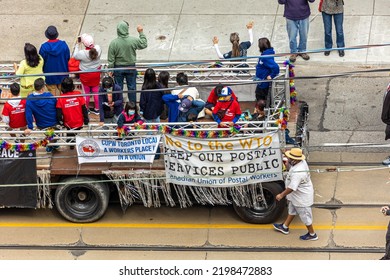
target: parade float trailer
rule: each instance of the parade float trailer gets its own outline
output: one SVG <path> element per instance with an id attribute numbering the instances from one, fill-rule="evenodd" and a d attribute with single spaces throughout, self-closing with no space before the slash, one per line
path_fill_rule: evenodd
<path id="1" fill-rule="evenodd" d="M 296 145 L 306 146 L 308 138 L 307 124 L 308 108 L 306 103 L 295 103 L 291 64 L 283 63 L 279 77 L 272 81 L 272 88 L 267 101 L 266 118 L 262 121 L 251 121 L 244 113 L 242 119 L 232 128 L 220 128 L 210 118 L 193 123 L 166 123 L 142 124 L 120 130 L 112 125 L 100 126 L 94 121 L 79 131 L 75 131 L 74 143 L 70 143 L 66 130 L 34 131 L 27 137 L 16 131 L 16 137 L 12 137 L 3 125 L 1 132 L 1 172 L 0 203 L 3 207 L 54 208 L 68 221 L 82 223 L 93 222 L 103 217 L 110 201 L 119 201 L 124 212 L 132 204 L 141 203 L 146 207 L 189 207 L 193 205 L 232 205 L 240 218 L 248 223 L 270 223 L 276 220 L 285 209 L 286 200 L 276 201 L 275 196 L 284 190 L 283 175 L 283 151 L 287 146 L 285 141 L 287 125 L 295 136 Z M 255 67 L 249 63 L 247 68 L 232 70 L 231 66 L 202 66 L 156 69 L 156 73 L 169 69 L 172 78 L 174 72 L 186 72 L 190 79 L 190 85 L 197 86 L 207 83 L 211 86 L 220 83 L 240 87 L 254 85 L 251 73 Z M 239 100 L 242 110 L 253 110 L 254 102 Z M 46 153 L 44 146 L 61 146 L 54 153 Z M 11 74 L 9 79 L 3 79 L 3 89 L 14 78 Z M 142 76 L 142 69 L 139 73 L 139 83 Z M 146 69 L 149 65 L 137 66 Z M 156 154 L 160 155 L 160 159 L 155 159 Z"/>

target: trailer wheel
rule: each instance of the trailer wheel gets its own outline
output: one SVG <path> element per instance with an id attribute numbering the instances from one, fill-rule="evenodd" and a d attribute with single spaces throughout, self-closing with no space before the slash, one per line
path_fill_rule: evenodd
<path id="1" fill-rule="evenodd" d="M 109 189 L 106 184 L 98 182 L 94 179 L 89 177 L 73 177 L 65 179 L 61 182 L 62 184 L 56 189 L 55 196 L 55 205 L 61 215 L 66 219 L 72 222 L 81 223 L 87 223 L 96 221 L 104 215 L 108 205 L 109 197 Z"/>
<path id="2" fill-rule="evenodd" d="M 286 206 L 286 200 L 284 199 L 278 201 L 275 199 L 276 195 L 283 191 L 284 187 L 282 183 L 272 182 L 262 183 L 263 189 L 263 193 L 266 201 L 267 207 L 262 203 L 252 208 L 246 207 L 241 207 L 234 204 L 233 205 L 235 211 L 242 220 L 248 223 L 261 224 L 265 224 L 273 222 L 278 219 L 283 212 Z"/>
<path id="3" fill-rule="evenodd" d="M 299 106 L 299 113 L 297 118 L 296 127 L 296 143 L 306 151 L 307 146 L 308 148 L 310 135 L 309 132 L 308 125 L 309 107 L 307 103 L 303 101 Z"/>

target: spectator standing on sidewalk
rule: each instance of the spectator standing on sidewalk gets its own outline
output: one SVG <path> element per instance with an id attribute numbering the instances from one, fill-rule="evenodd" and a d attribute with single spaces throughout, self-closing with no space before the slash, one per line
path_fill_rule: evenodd
<path id="1" fill-rule="evenodd" d="M 288 160 L 288 167 L 289 171 L 287 175 L 285 183 L 286 189 L 281 193 L 276 196 L 276 200 L 281 201 L 285 196 L 288 201 L 288 216 L 283 224 L 274 224 L 274 229 L 284 234 L 289 234 L 289 226 L 297 214 L 303 223 L 304 223 L 308 230 L 307 234 L 300 236 L 300 240 L 309 241 L 313 241 L 318 239 L 317 235 L 314 231 L 313 224 L 313 217 L 311 207 L 314 200 L 314 191 L 312 182 L 310 176 L 309 168 L 301 149 L 299 148 L 292 148 L 291 150 L 286 152 L 285 154 Z"/>
<path id="2" fill-rule="evenodd" d="M 140 25 L 137 26 L 137 31 L 139 34 L 139 38 L 129 36 L 129 24 L 125 21 L 121 21 L 117 26 L 117 38 L 111 41 L 108 51 L 108 68 L 121 68 L 130 67 L 134 69 L 115 70 L 114 73 L 115 83 L 119 85 L 123 91 L 124 79 L 126 79 L 128 94 L 128 101 L 132 101 L 136 102 L 136 84 L 137 70 L 135 69 L 136 57 L 136 50 L 141 50 L 147 48 L 147 39 L 143 31 L 143 27 Z"/>
<path id="3" fill-rule="evenodd" d="M 379 260 L 390 260 L 390 222 L 389 222 L 386 235 L 386 242 L 385 255 Z M 390 206 L 384 206 L 381 208 L 381 212 L 386 216 L 390 216 Z"/>
<path id="4" fill-rule="evenodd" d="M 41 55 L 39 55 L 35 46 L 29 43 L 25 43 L 24 49 L 25 59 L 20 62 L 19 67 L 15 62 L 14 65 L 15 75 L 26 75 L 39 74 L 43 74 L 43 69 L 44 61 Z M 25 77 L 21 77 L 20 79 L 21 93 L 21 97 L 27 97 L 34 89 L 34 81 L 38 78 L 46 78 L 43 76 L 27 76 Z"/>
<path id="5" fill-rule="evenodd" d="M 343 27 L 344 11 L 344 0 L 320 0 L 319 10 L 322 14 L 323 21 L 324 27 L 324 35 L 325 49 L 331 49 L 333 47 L 332 32 L 332 18 L 335 24 L 336 34 L 336 44 L 337 48 L 343 48 L 345 47 Z M 346 51 L 342 50 L 338 51 L 340 57 L 344 57 Z M 324 53 L 325 56 L 329 56 L 330 52 L 331 51 L 327 50 Z"/>
<path id="6" fill-rule="evenodd" d="M 384 102 L 383 102 L 381 118 L 382 122 L 386 124 L 385 135 L 385 140 L 386 140 L 390 139 L 390 82 L 387 87 L 387 89 L 384 96 Z M 390 156 L 381 162 L 383 163 L 381 164 L 386 165 L 390 166 Z"/>
<path id="7" fill-rule="evenodd" d="M 289 45 L 291 54 L 290 59 L 291 62 L 295 62 L 298 55 L 302 57 L 305 60 L 309 60 L 310 56 L 306 53 L 307 47 L 307 39 L 309 28 L 309 23 L 310 9 L 309 2 L 312 3 L 316 0 L 278 0 L 278 4 L 284 5 L 284 16 L 286 19 L 286 27 L 289 39 Z M 299 33 L 299 43 L 296 41 Z"/>
<path id="8" fill-rule="evenodd" d="M 88 34 L 82 34 L 80 37 L 80 41 L 75 44 L 74 58 L 80 61 L 80 71 L 99 70 L 101 67 L 101 62 L 100 58 L 102 53 L 100 46 L 95 44 L 92 36 Z M 101 72 L 90 72 L 88 73 L 80 73 L 80 79 L 85 96 L 86 104 L 87 109 L 89 109 L 90 98 L 92 93 L 94 100 L 94 108 L 89 111 L 97 115 L 99 114 L 99 88 Z M 82 43 L 86 49 L 83 50 L 80 49 Z"/>
<path id="9" fill-rule="evenodd" d="M 48 41 L 42 44 L 40 48 L 39 53 L 43 58 L 44 62 L 43 69 L 43 73 L 68 72 L 68 62 L 70 58 L 70 51 L 68 46 L 66 42 L 58 39 L 59 34 L 56 27 L 51 25 L 47 28 L 45 32 L 45 36 L 47 37 Z M 59 96 L 61 92 L 60 86 L 63 79 L 69 76 L 68 74 L 63 74 L 61 75 L 46 76 L 46 86 L 49 91 L 55 96 Z"/>

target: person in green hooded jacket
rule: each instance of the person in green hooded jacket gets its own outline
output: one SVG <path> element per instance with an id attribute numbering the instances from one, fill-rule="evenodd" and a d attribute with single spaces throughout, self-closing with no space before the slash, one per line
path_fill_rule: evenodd
<path id="1" fill-rule="evenodd" d="M 136 82 L 137 72 L 135 68 L 136 58 L 136 50 L 146 49 L 147 45 L 147 38 L 143 32 L 143 28 L 140 24 L 136 27 L 139 34 L 139 38 L 129 36 L 129 24 L 123 20 L 117 26 L 117 33 L 118 37 L 110 42 L 108 53 L 108 68 L 125 68 L 129 67 L 130 69 L 115 70 L 114 73 L 115 83 L 119 85 L 123 91 L 124 80 L 126 79 L 128 94 L 128 100 L 136 102 Z"/>

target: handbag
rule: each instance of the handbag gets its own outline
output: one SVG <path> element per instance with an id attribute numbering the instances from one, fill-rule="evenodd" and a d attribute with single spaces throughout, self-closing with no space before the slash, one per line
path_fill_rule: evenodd
<path id="1" fill-rule="evenodd" d="M 80 71 L 79 64 L 80 66 L 80 61 L 75 59 L 74 57 L 71 57 L 68 62 L 68 66 L 69 72 L 71 72 Z"/>
<path id="2" fill-rule="evenodd" d="M 222 121 L 222 120 L 224 117 L 227 111 L 233 102 L 234 101 L 231 101 L 228 107 L 224 109 L 219 109 L 216 114 L 221 121 Z"/>

